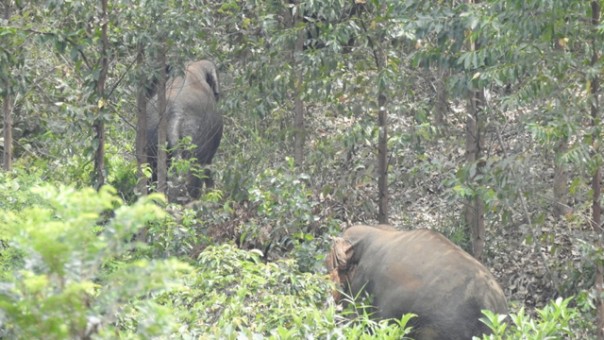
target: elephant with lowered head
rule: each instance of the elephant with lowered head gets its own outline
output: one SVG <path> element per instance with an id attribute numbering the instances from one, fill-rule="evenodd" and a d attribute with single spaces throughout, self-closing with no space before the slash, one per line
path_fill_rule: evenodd
<path id="1" fill-rule="evenodd" d="M 326 265 L 332 279 L 344 294 L 354 297 L 364 291 L 372 298 L 373 316 L 378 319 L 399 318 L 407 312 L 418 315 L 409 322 L 413 329 L 412 337 L 421 340 L 471 339 L 490 330 L 478 319 L 482 317 L 481 310 L 489 310 L 501 314 L 508 314 L 505 295 L 493 276 L 481 263 L 439 233 L 425 229 L 409 231 L 399 231 L 390 226 L 383 225 L 375 226 L 357 225 L 346 230 L 342 237 L 334 238 L 332 249 L 326 260 Z M 337 291 L 333 294 L 337 303 L 342 299 L 341 292 Z"/>
<path id="2" fill-rule="evenodd" d="M 219 81 L 216 66 L 210 61 L 204 60 L 187 63 L 182 76 L 172 77 L 166 82 L 166 106 L 165 117 L 167 121 L 167 131 L 168 157 L 168 165 L 174 157 L 190 160 L 194 159 L 197 165 L 202 166 L 210 164 L 220 144 L 223 128 L 223 119 L 217 110 L 217 102 L 219 98 Z M 157 94 L 148 102 L 147 137 L 147 156 L 153 171 L 153 181 L 157 180 L 157 140 L 160 115 L 157 105 Z M 200 196 L 202 184 L 202 178 L 193 172 L 189 172 L 184 180 L 184 187 L 176 183 L 178 179 L 168 178 L 174 188 L 168 188 L 168 196 L 171 202 L 180 198 L 184 189 L 188 198 L 196 199 Z M 190 137 L 194 148 L 174 149 L 186 137 Z M 204 178 L 206 186 L 213 186 L 210 172 L 206 168 Z"/>

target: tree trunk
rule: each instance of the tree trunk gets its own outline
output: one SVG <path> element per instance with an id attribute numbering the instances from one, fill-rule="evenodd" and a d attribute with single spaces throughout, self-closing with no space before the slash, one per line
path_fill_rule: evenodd
<path id="1" fill-rule="evenodd" d="M 466 152 L 465 150 L 466 163 L 471 169 L 468 181 L 474 188 L 478 189 L 481 184 L 479 179 L 483 170 L 484 162 L 482 159 L 484 147 L 483 128 L 483 120 L 482 116 L 486 103 L 484 89 L 483 87 L 469 89 L 469 94 L 467 110 L 468 110 L 466 124 Z M 464 212 L 465 222 L 470 231 L 472 251 L 473 256 L 481 262 L 485 245 L 484 206 L 484 202 L 480 196 L 479 192 L 475 190 L 474 195 L 466 201 Z M 468 50 L 475 51 L 479 48 L 479 44 L 471 39 L 468 43 Z M 480 3 L 480 0 L 466 0 L 469 5 Z"/>
<path id="2" fill-rule="evenodd" d="M 4 126 L 4 141 L 3 164 L 3 169 L 6 171 L 10 171 L 12 168 L 12 148 L 13 144 L 12 131 L 12 96 L 8 93 L 4 96 L 3 100 Z M 10 89 L 4 89 L 7 91 Z"/>
<path id="3" fill-rule="evenodd" d="M 139 84 L 137 95 L 137 120 L 135 149 L 137 162 L 137 183 L 136 190 L 138 195 L 145 195 L 148 193 L 147 188 L 147 178 L 143 173 L 142 169 L 148 161 L 147 158 L 147 151 L 145 150 L 147 142 L 147 103 L 148 101 L 146 83 L 146 78 L 143 71 L 145 50 L 143 44 L 139 44 L 137 52 L 137 64 Z"/>
<path id="4" fill-rule="evenodd" d="M 480 114 L 484 107 L 484 89 L 472 91 L 469 99 L 467 109 L 468 111 L 466 123 L 466 149 L 465 154 L 466 160 L 466 164 L 471 167 L 475 167 L 475 171 L 471 171 L 471 177 L 467 180 L 476 187 L 480 184 L 476 182 L 476 178 L 481 174 L 483 165 L 482 156 L 484 141 L 483 142 L 481 116 Z M 464 211 L 466 225 L 469 227 L 471 237 L 472 251 L 475 258 L 481 260 L 485 244 L 484 209 L 484 203 L 480 195 L 475 194 L 472 198 L 468 199 Z"/>
<path id="5" fill-rule="evenodd" d="M 104 123 L 103 118 L 99 117 L 94 122 L 93 128 L 95 135 L 96 147 L 94 159 L 94 170 L 93 174 L 94 178 L 93 180 L 94 186 L 97 190 L 105 183 L 104 162 L 104 150 L 105 138 Z M 102 107 L 97 114 L 102 115 Z"/>
<path id="6" fill-rule="evenodd" d="M 440 68 L 434 72 L 438 73 L 437 74 L 437 78 L 435 81 L 436 98 L 435 109 L 435 124 L 437 127 L 439 135 L 445 135 L 446 125 L 446 116 L 449 110 L 448 99 L 449 98 L 447 88 L 447 79 L 450 71 Z"/>
<path id="7" fill-rule="evenodd" d="M 593 198 L 592 203 L 592 216 L 591 221 L 593 230 L 598 234 L 599 241 L 597 247 L 601 249 L 604 247 L 604 230 L 601 219 L 601 183 L 602 177 L 600 164 L 598 164 L 593 174 L 592 185 Z M 601 141 L 600 134 L 601 132 L 599 106 L 600 84 L 598 75 L 595 75 L 591 81 L 591 122 L 593 131 L 592 140 L 592 147 L 593 157 L 597 157 L 600 153 L 599 145 Z M 597 334 L 599 339 L 604 339 L 604 301 L 602 298 L 604 287 L 604 269 L 601 261 L 596 262 L 595 285 L 597 312 Z M 592 17 L 592 31 L 593 33 L 591 67 L 595 67 L 599 64 L 598 44 L 597 39 L 598 35 L 598 28 L 600 24 L 600 5 L 599 1 L 591 1 Z"/>
<path id="8" fill-rule="evenodd" d="M 296 165 L 300 168 L 303 164 L 304 160 L 305 129 L 304 122 L 304 104 L 302 98 L 302 94 L 304 87 L 304 73 L 302 65 L 302 57 L 306 33 L 305 29 L 299 29 L 297 36 L 291 51 L 292 78 L 294 82 L 293 87 L 294 115 L 293 131 L 294 139 L 294 150 L 293 154 Z M 302 15 L 299 5 L 299 1 L 292 1 L 290 4 L 297 7 L 292 7 L 286 6 L 284 12 L 284 26 L 291 30 L 295 29 Z"/>
<path id="9" fill-rule="evenodd" d="M 568 189 L 567 184 L 568 180 L 568 176 L 566 172 L 566 165 L 562 163 L 562 157 L 568 150 L 569 140 L 565 133 L 556 144 L 554 148 L 554 167 L 553 190 L 553 201 L 552 212 L 554 217 L 558 219 L 567 214 L 570 210 L 567 204 L 568 200 Z M 556 52 L 560 54 L 565 54 L 565 47 L 561 44 L 561 40 L 552 35 L 552 44 Z"/>
<path id="10" fill-rule="evenodd" d="M 378 190 L 379 194 L 378 207 L 379 205 L 378 220 L 380 224 L 388 224 L 389 214 L 388 172 L 387 163 L 387 146 L 388 134 L 386 102 L 387 101 L 386 97 L 382 89 L 378 95 L 378 104 L 379 108 L 378 115 L 379 137 L 378 144 Z"/>
<path id="11" fill-rule="evenodd" d="M 378 221 L 382 224 L 387 224 L 389 219 L 389 205 L 387 152 L 388 130 L 387 120 L 388 114 L 386 107 L 387 99 L 384 88 L 379 85 L 380 81 L 378 80 L 378 126 L 379 130 L 378 143 L 378 205 L 379 209 L 378 214 Z M 373 46 L 379 75 L 380 78 L 386 64 L 386 55 L 380 46 Z"/>
<path id="12" fill-rule="evenodd" d="M 301 59 L 305 37 L 305 30 L 299 30 L 294 49 L 294 53 L 293 57 L 294 63 L 293 69 L 295 81 L 294 90 L 294 111 L 295 115 L 294 122 L 294 136 L 295 140 L 294 147 L 294 158 L 298 167 L 302 167 L 304 160 L 305 129 L 304 122 L 304 104 L 302 99 L 302 95 L 304 88 L 303 82 L 304 80 L 304 73 Z"/>
<path id="13" fill-rule="evenodd" d="M 106 79 L 108 71 L 108 58 L 107 53 L 109 44 L 107 33 L 108 20 L 107 9 L 107 0 L 101 0 L 101 42 L 100 71 L 96 91 L 99 99 L 98 106 L 98 115 L 93 125 L 93 128 L 95 132 L 95 139 L 97 143 L 94 160 L 94 183 L 96 188 L 99 189 L 105 182 L 105 169 L 104 160 L 105 152 L 104 148 L 105 144 L 104 113 L 105 109 L 105 100 L 104 96 Z"/>
<path id="14" fill-rule="evenodd" d="M 567 203 L 568 190 L 567 185 L 568 176 L 565 170 L 565 165 L 561 161 L 561 156 L 567 152 L 568 148 L 568 138 L 563 137 L 557 144 L 554 150 L 555 154 L 554 171 L 553 188 L 554 203 L 553 208 L 553 214 L 555 218 L 559 218 L 567 214 L 569 210 Z"/>
<path id="15" fill-rule="evenodd" d="M 157 186 L 157 191 L 164 194 L 167 194 L 167 174 L 168 170 L 167 159 L 167 133 L 166 96 L 166 81 L 167 76 L 165 71 L 166 67 L 165 42 L 160 45 L 156 61 L 156 70 L 159 75 L 159 79 L 157 91 L 157 101 L 159 116 L 157 158 L 157 177 L 158 181 Z"/>
<path id="16" fill-rule="evenodd" d="M 13 145 L 12 130 L 12 115 L 13 107 L 10 84 L 8 83 L 3 84 L 5 93 L 3 99 L 3 120 L 4 137 L 3 168 L 4 170 L 9 171 L 12 169 L 12 149 Z M 7 2 L 4 6 L 5 6 L 3 15 L 5 20 L 8 21 L 11 15 L 11 3 Z M 7 67 L 6 72 L 10 71 Z M 7 76 L 7 80 L 11 78 Z"/>
<path id="17" fill-rule="evenodd" d="M 387 153 L 388 129 L 387 122 L 388 114 L 386 106 L 387 102 L 386 89 L 382 84 L 384 83 L 381 78 L 384 76 L 384 70 L 387 64 L 387 56 L 381 44 L 381 38 L 375 39 L 375 32 L 370 32 L 365 23 L 361 21 L 362 28 L 367 36 L 368 44 L 372 51 L 378 75 L 376 80 L 377 90 L 378 120 L 378 127 L 379 131 L 378 142 L 377 170 L 378 182 L 378 222 L 382 224 L 387 224 L 389 219 L 389 203 L 388 180 L 388 157 Z M 385 2 L 382 6 L 382 11 L 387 11 Z"/>

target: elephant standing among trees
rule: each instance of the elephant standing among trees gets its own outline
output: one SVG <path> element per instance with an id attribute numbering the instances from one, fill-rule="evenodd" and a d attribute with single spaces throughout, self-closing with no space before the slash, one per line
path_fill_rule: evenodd
<path id="1" fill-rule="evenodd" d="M 408 323 L 413 327 L 412 337 L 419 340 L 464 340 L 489 332 L 489 328 L 478 319 L 482 317 L 481 310 L 488 310 L 500 314 L 508 314 L 507 302 L 503 291 L 486 267 L 442 235 L 430 230 L 399 231 L 387 225 L 374 226 L 358 225 L 346 230 L 341 238 L 334 238 L 332 249 L 326 260 L 326 265 L 332 279 L 347 296 L 356 297 L 364 291 L 372 298 L 373 316 L 378 319 L 401 318 L 403 314 L 412 313 L 418 315 Z M 336 301 L 342 300 L 340 292 L 336 290 L 334 297 Z"/>
<path id="2" fill-rule="evenodd" d="M 188 160 L 197 166 L 210 165 L 220 143 L 223 129 L 223 118 L 217 111 L 217 102 L 219 98 L 219 80 L 215 64 L 207 59 L 188 63 L 185 68 L 183 76 L 171 77 L 166 84 L 166 106 L 165 117 L 167 121 L 168 167 L 171 160 L 178 159 Z M 183 189 L 186 189 L 186 195 L 191 199 L 199 198 L 204 180 L 207 187 L 212 187 L 213 183 L 209 169 L 205 169 L 201 176 L 194 171 L 189 170 L 183 187 L 176 178 L 169 178 L 168 199 L 172 201 L 181 199 Z M 147 158 L 153 171 L 153 182 L 157 181 L 157 168 L 158 130 L 160 115 L 157 105 L 157 95 L 148 102 L 147 137 Z M 187 137 L 191 139 L 193 148 L 182 148 L 182 141 Z"/>

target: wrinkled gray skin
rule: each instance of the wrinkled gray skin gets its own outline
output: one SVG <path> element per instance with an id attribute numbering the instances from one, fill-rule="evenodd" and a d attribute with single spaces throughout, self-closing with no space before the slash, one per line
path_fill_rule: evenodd
<path id="1" fill-rule="evenodd" d="M 197 164 L 201 166 L 210 164 L 220 143 L 223 129 L 223 118 L 217 111 L 216 104 L 219 98 L 219 81 L 215 65 L 211 61 L 203 60 L 188 63 L 185 68 L 184 75 L 168 79 L 166 86 L 166 103 L 167 137 L 168 148 L 172 150 L 185 136 L 190 136 L 196 148 L 190 151 L 177 150 L 168 154 L 168 167 L 173 156 L 185 159 L 196 158 Z M 147 131 L 147 156 L 153 170 L 153 181 L 157 181 L 157 135 L 160 115 L 157 106 L 157 96 L 155 95 L 149 102 L 147 109 L 148 114 Z M 176 184 L 177 189 L 168 189 L 168 195 L 170 202 L 182 197 L 182 190 L 186 188 L 186 193 L 190 199 L 197 199 L 201 195 L 202 179 L 190 172 L 186 177 L 183 188 Z M 205 170 L 205 180 L 206 186 L 211 187 L 213 184 L 209 170 Z M 171 183 L 179 182 L 175 179 L 168 178 Z"/>
<path id="2" fill-rule="evenodd" d="M 487 309 L 500 314 L 507 314 L 508 310 L 505 295 L 493 276 L 483 265 L 439 233 L 429 230 L 398 231 L 388 225 L 373 226 L 358 225 L 347 229 L 341 238 L 335 238 L 332 249 L 325 262 L 331 277 L 345 294 L 355 297 L 363 290 L 373 297 L 374 317 L 378 319 L 394 318 L 399 319 L 404 313 L 414 313 L 419 316 L 412 319 L 411 324 L 414 328 L 412 337 L 419 340 L 450 340 L 468 339 L 489 332 L 488 328 L 477 319 L 482 317 L 481 310 Z M 334 298 L 338 301 L 343 298 L 338 292 L 334 292 Z"/>

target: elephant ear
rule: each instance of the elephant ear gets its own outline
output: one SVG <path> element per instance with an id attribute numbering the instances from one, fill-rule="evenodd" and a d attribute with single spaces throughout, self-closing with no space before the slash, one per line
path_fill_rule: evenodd
<path id="1" fill-rule="evenodd" d="M 343 238 L 335 237 L 332 240 L 332 248 L 326 259 L 326 264 L 330 277 L 337 287 L 343 288 L 348 280 L 350 273 L 349 272 L 352 267 L 353 248 L 351 243 Z M 336 288 L 331 294 L 336 302 L 340 301 L 342 296 L 340 290 Z"/>
<path id="2" fill-rule="evenodd" d="M 219 100 L 220 96 L 219 80 L 217 71 L 215 66 L 212 62 L 205 60 L 207 61 L 203 61 L 203 67 L 202 71 L 204 79 L 213 92 L 214 98 L 217 102 Z"/>
<path id="3" fill-rule="evenodd" d="M 333 262 L 333 268 L 339 271 L 346 271 L 349 267 L 351 265 L 350 261 L 353 255 L 353 248 L 351 243 L 343 238 L 339 237 L 335 237 L 333 240 L 331 257 Z"/>

